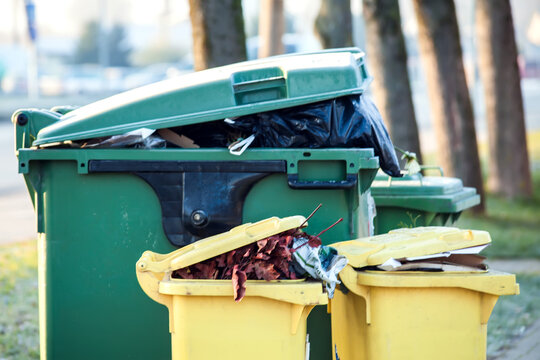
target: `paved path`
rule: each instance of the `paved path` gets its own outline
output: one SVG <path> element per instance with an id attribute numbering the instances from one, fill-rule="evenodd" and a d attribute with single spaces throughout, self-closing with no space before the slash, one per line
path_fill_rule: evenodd
<path id="1" fill-rule="evenodd" d="M 534 324 L 525 331 L 524 335 L 512 344 L 512 347 L 493 360 L 540 360 L 540 320 L 537 320 Z"/>
<path id="2" fill-rule="evenodd" d="M 23 188 L 23 191 L 19 191 L 0 196 L 0 245 L 21 241 L 29 240 L 37 238 L 35 218 L 31 201 L 27 192 Z"/>
<path id="3" fill-rule="evenodd" d="M 526 329 L 523 335 L 512 343 L 511 347 L 495 358 L 490 360 L 540 360 L 540 318 L 527 329 Z M 491 268 L 507 272 L 521 274 L 535 274 L 540 276 L 540 260 L 536 259 L 499 259 L 495 260 L 489 260 L 488 263 Z"/>
<path id="4" fill-rule="evenodd" d="M 13 125 L 9 122 L 1 122 L 0 125 L 0 245 L 14 242 L 27 240 L 36 238 L 36 227 L 32 204 L 26 189 L 22 175 L 17 173 L 17 161 L 14 153 L 13 136 Z"/>
<path id="5" fill-rule="evenodd" d="M 535 274 L 540 275 L 540 259 L 495 259 L 489 260 L 488 258 L 487 262 L 490 268 L 492 268 L 501 271 L 519 274 Z"/>

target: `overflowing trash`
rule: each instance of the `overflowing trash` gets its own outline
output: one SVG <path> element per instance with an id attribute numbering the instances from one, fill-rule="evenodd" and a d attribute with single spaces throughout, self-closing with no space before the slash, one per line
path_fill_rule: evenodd
<path id="1" fill-rule="evenodd" d="M 377 267 L 379 270 L 392 271 L 430 271 L 434 272 L 443 271 L 479 272 L 486 271 L 488 268 L 484 261 L 487 258 L 478 254 L 489 245 L 485 245 L 477 246 L 448 251 L 434 254 L 412 257 L 406 257 L 398 259 L 391 258 Z"/>
<path id="2" fill-rule="evenodd" d="M 322 280 L 326 286 L 328 297 L 332 298 L 336 286 L 339 282 L 337 275 L 347 264 L 347 260 L 345 256 L 338 255 L 336 250 L 330 247 L 322 245 L 320 236 L 344 219 L 340 219 L 329 227 L 316 235 L 310 235 L 301 230 L 302 226 L 259 240 L 255 242 L 172 272 L 171 278 L 190 279 L 231 279 L 234 291 L 234 301 L 241 301 L 246 293 L 246 280 L 264 280 L 269 281 L 289 279 L 300 279 L 308 277 L 317 280 Z"/>
<path id="3" fill-rule="evenodd" d="M 315 279 L 323 280 L 329 298 L 332 299 L 336 285 L 340 283 L 337 276 L 340 271 L 347 265 L 347 257 L 338 254 L 336 249 L 328 246 L 312 246 L 309 244 L 312 240 L 309 236 L 305 237 L 294 237 L 293 244 L 293 257 L 296 264 L 300 265 L 304 273 Z"/>
<path id="4" fill-rule="evenodd" d="M 491 244 L 490 234 L 484 231 L 466 230 L 449 227 L 418 227 L 414 228 L 404 228 L 393 230 L 386 234 L 342 242 L 333 244 L 340 255 L 348 256 L 349 265 L 353 266 L 357 271 L 405 271 L 428 272 L 485 272 L 489 269 L 484 263 L 485 257 L 479 253 Z"/>
<path id="5" fill-rule="evenodd" d="M 232 119 L 228 118 L 222 120 L 156 130 L 143 128 L 120 135 L 74 142 L 70 142 L 71 146 L 83 148 L 142 148 L 146 149 L 172 147 L 192 148 L 227 147 L 232 155 L 240 155 L 248 148 L 373 148 L 375 156 L 379 157 L 381 169 L 390 176 L 397 177 L 402 176 L 395 150 L 381 116 L 373 101 L 365 95 L 351 95 L 314 103 L 248 115 Z"/>
<path id="6" fill-rule="evenodd" d="M 124 134 L 101 138 L 95 138 L 79 144 L 80 148 L 124 148 L 128 147 L 149 149 L 154 148 L 166 148 L 166 140 L 159 136 L 154 134 L 156 131 L 152 129 L 142 128 Z"/>
<path id="7" fill-rule="evenodd" d="M 379 111 L 369 97 L 365 95 L 352 95 L 300 106 L 253 114 L 218 122 L 196 124 L 173 129 L 194 140 L 200 147 L 227 147 L 238 140 L 245 141 L 251 140 L 249 146 L 253 147 L 274 148 L 373 148 L 375 156 L 379 157 L 382 170 L 389 175 L 397 177 L 401 176 L 398 160 L 392 143 Z"/>

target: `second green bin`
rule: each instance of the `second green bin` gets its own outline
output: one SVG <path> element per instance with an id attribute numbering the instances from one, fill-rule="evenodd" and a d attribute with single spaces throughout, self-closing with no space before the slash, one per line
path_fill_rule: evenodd
<path id="1" fill-rule="evenodd" d="M 464 187 L 462 181 L 457 178 L 445 177 L 423 176 L 419 173 L 414 175 L 406 175 L 401 178 L 391 178 L 386 175 L 378 174 L 372 184 L 371 191 L 376 207 L 376 215 L 374 221 L 374 234 L 384 234 L 391 230 L 404 227 L 433 226 L 442 226 L 455 221 L 463 211 L 480 203 L 480 197 L 474 188 Z"/>

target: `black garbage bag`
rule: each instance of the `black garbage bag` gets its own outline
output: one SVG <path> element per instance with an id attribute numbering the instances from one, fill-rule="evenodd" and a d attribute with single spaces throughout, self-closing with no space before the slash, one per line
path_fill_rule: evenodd
<path id="1" fill-rule="evenodd" d="M 316 103 L 243 116 L 232 121 L 207 124 L 200 124 L 185 126 L 178 130 L 202 147 L 217 146 L 227 146 L 240 137 L 245 138 L 255 133 L 255 138 L 250 147 L 293 148 L 373 148 L 375 155 L 379 157 L 381 169 L 390 176 L 401 177 L 399 164 L 394 148 L 380 114 L 372 100 L 367 95 L 352 95 Z"/>

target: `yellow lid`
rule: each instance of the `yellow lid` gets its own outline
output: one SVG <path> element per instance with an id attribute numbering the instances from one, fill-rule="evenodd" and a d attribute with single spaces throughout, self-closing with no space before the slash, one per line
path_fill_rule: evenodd
<path id="1" fill-rule="evenodd" d="M 157 273 L 162 273 L 177 270 L 200 262 L 276 234 L 292 229 L 300 227 L 306 220 L 304 216 L 292 216 L 284 218 L 273 217 L 254 223 L 249 223 L 238 226 L 227 232 L 203 239 L 172 252 L 164 255 L 146 251 L 137 263 L 137 268 L 141 271 L 149 271 Z"/>
<path id="2" fill-rule="evenodd" d="M 445 227 L 419 227 L 417 228 L 407 228 L 392 230 L 387 234 L 336 243 L 331 246 L 336 248 L 339 254 L 347 256 L 350 266 L 357 268 L 380 265 L 392 258 L 416 257 L 487 244 L 491 242 L 489 233 L 485 231 L 462 230 L 457 228 Z"/>

